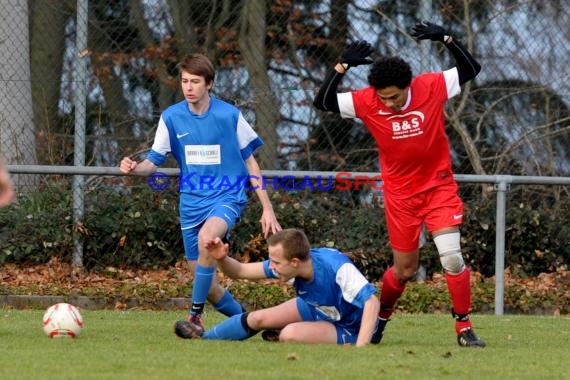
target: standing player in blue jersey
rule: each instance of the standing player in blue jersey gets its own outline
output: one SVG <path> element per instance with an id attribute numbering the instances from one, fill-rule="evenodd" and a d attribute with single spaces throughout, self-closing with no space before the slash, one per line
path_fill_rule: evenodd
<path id="1" fill-rule="evenodd" d="M 359 347 L 368 344 L 377 327 L 377 316 L 380 307 L 376 288 L 368 282 L 347 256 L 335 249 L 323 248 L 312 249 L 306 236 L 302 231 L 295 229 L 286 229 L 267 238 L 268 246 L 269 260 L 256 263 L 242 263 L 227 256 L 228 246 L 218 238 L 206 243 L 211 256 L 216 258 L 224 273 L 233 278 L 255 279 L 270 278 L 278 278 L 284 281 L 294 280 L 295 298 L 273 307 L 232 316 L 204 333 L 202 325 L 196 325 L 189 321 L 178 321 L 175 329 L 185 332 L 185 338 L 198 338 L 216 340 L 245 340 L 263 329 L 279 330 L 278 340 L 285 342 L 333 344 L 353 344 Z"/>
<path id="2" fill-rule="evenodd" d="M 188 318 L 195 324 L 202 325 L 201 316 L 207 299 L 215 309 L 228 316 L 243 313 L 243 307 L 218 283 L 216 275 L 216 261 L 211 257 L 205 247 L 205 243 L 216 238 L 227 239 L 230 231 L 239 218 L 246 205 L 246 180 L 256 193 L 262 205 L 261 227 L 265 238 L 271 232 L 275 233 L 281 229 L 266 191 L 261 185 L 261 170 L 252 152 L 264 144 L 237 108 L 212 96 L 210 92 L 214 84 L 215 72 L 212 62 L 203 54 L 189 54 L 178 64 L 182 92 L 186 99 L 169 107 L 161 114 L 152 148 L 146 159 L 141 162 L 136 162 L 127 157 L 121 161 L 120 169 L 123 173 L 147 176 L 155 172 L 159 166 L 165 162 L 168 154 L 172 154 L 180 168 L 180 220 L 186 257 L 194 273 L 194 282 L 192 294 L 192 303 Z"/>

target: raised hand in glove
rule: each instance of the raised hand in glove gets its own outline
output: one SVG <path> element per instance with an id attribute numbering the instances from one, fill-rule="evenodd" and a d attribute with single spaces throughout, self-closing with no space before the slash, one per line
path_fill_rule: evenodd
<path id="1" fill-rule="evenodd" d="M 433 41 L 437 41 L 444 42 L 445 37 L 447 33 L 445 29 L 441 26 L 432 23 L 427 21 L 422 21 L 414 26 L 412 30 L 412 37 L 422 40 L 428 39 Z"/>
<path id="2" fill-rule="evenodd" d="M 341 62 L 343 65 L 346 64 L 345 68 L 354 67 L 361 65 L 367 65 L 373 63 L 373 60 L 366 58 L 374 51 L 370 44 L 366 41 L 363 40 L 361 41 L 352 42 L 345 50 L 342 55 Z"/>

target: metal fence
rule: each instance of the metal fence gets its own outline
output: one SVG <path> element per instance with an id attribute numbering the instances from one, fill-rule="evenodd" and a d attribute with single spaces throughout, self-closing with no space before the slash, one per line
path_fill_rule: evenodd
<path id="1" fill-rule="evenodd" d="M 455 175 L 455 178 L 460 185 L 473 184 L 479 184 L 494 185 L 493 189 L 496 193 L 495 240 L 495 315 L 504 315 L 504 294 L 505 280 L 504 276 L 506 251 L 505 245 L 506 222 L 508 193 L 511 185 L 546 185 L 550 187 L 560 186 L 565 187 L 570 186 L 570 177 L 555 177 L 488 175 L 484 176 L 476 175 L 461 175 Z M 118 168 L 112 167 L 49 166 L 13 165 L 8 167 L 12 173 L 27 174 L 38 174 L 47 175 L 58 174 L 67 176 L 72 175 L 76 177 L 91 176 L 91 178 L 99 178 L 103 176 L 115 176 L 122 175 Z M 262 171 L 263 177 L 280 178 L 293 175 L 298 178 L 336 178 L 339 172 L 293 171 Z M 82 246 L 81 239 L 78 235 L 75 244 L 74 259 L 78 265 L 82 265 Z M 353 180 L 359 176 L 371 178 L 377 177 L 377 172 L 351 172 L 349 177 Z M 179 176 L 179 169 L 162 169 L 163 174 L 171 176 Z M 367 201 L 363 199 L 361 206 L 366 206 Z M 467 198 L 465 202 L 467 206 L 471 200 Z M 77 216 L 76 211 L 74 202 L 74 215 Z M 511 207 L 519 207 L 518 204 Z"/>

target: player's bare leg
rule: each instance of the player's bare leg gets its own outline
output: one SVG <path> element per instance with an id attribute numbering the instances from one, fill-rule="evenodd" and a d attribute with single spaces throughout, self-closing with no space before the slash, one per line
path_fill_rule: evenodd
<path id="1" fill-rule="evenodd" d="M 279 336 L 279 341 L 284 342 L 315 344 L 337 344 L 337 329 L 332 323 L 324 321 L 317 321 L 315 322 L 298 322 L 289 324 L 280 331 Z"/>
<path id="2" fill-rule="evenodd" d="M 190 262 L 194 275 L 194 283 L 192 295 L 192 303 L 187 322 L 190 322 L 192 326 L 201 328 L 188 328 L 189 325 L 183 321 L 176 322 L 175 330 L 176 334 L 183 338 L 192 338 L 203 329 L 202 314 L 207 299 L 214 307 L 217 310 L 228 316 L 239 314 L 246 310 L 232 297 L 230 293 L 219 284 L 219 280 L 216 270 L 216 262 L 215 258 L 210 256 L 207 246 L 209 242 L 226 235 L 228 228 L 227 223 L 222 219 L 218 217 L 210 217 L 203 225 L 198 235 L 198 249 L 199 253 L 198 260 L 194 262 Z"/>

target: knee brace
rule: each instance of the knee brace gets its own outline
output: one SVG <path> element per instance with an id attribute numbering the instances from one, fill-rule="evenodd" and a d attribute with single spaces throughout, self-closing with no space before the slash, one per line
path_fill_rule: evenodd
<path id="1" fill-rule="evenodd" d="M 460 247 L 460 232 L 451 232 L 449 233 L 445 233 L 434 237 L 433 239 L 439 254 L 440 261 L 445 271 L 451 274 L 459 274 L 464 270 L 465 266 Z"/>

